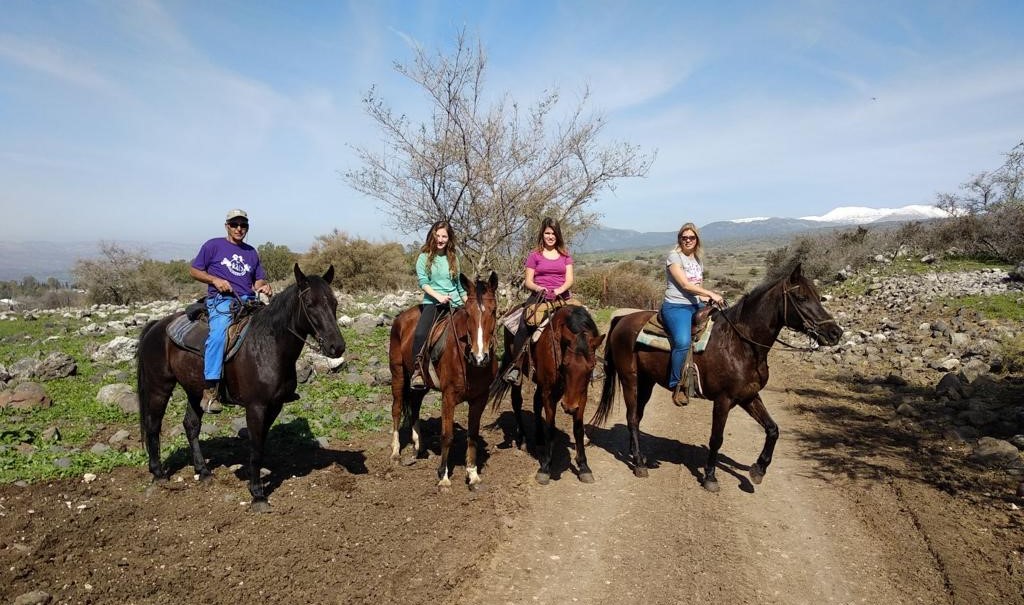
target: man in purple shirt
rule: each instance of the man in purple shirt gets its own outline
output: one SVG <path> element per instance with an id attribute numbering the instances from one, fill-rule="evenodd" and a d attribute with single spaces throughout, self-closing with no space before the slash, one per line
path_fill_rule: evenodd
<path id="1" fill-rule="evenodd" d="M 211 413 L 219 413 L 222 409 L 218 394 L 218 383 L 221 377 L 227 331 L 231 321 L 231 305 L 236 296 L 240 301 L 252 300 L 258 292 L 269 296 L 272 292 L 261 264 L 257 250 L 243 241 L 249 230 L 248 213 L 239 209 L 233 209 L 227 213 L 225 225 L 227 236 L 211 239 L 204 243 L 190 266 L 190 275 L 195 279 L 208 285 L 207 307 L 209 315 L 209 334 L 206 342 L 204 361 L 204 376 L 206 384 L 201 404 L 204 410 Z"/>

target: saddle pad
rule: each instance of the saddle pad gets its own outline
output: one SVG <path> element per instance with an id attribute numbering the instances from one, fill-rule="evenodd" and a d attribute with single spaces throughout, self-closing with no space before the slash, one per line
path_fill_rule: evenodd
<path id="1" fill-rule="evenodd" d="M 645 329 L 637 334 L 636 342 L 643 345 L 653 348 L 666 351 L 671 351 L 671 343 L 666 337 L 656 335 L 649 333 Z M 714 320 L 709 318 L 705 328 L 697 340 L 692 341 L 692 348 L 695 353 L 700 353 L 705 350 L 709 342 Z"/>
<path id="2" fill-rule="evenodd" d="M 208 322 L 203 319 L 196 321 L 189 320 L 187 315 L 181 314 L 170 322 L 166 328 L 166 332 L 171 341 L 181 348 L 199 355 L 205 355 L 205 344 L 209 329 Z M 248 331 L 249 322 L 245 321 L 236 334 L 232 334 L 233 330 L 229 329 L 227 352 L 225 356 L 225 361 L 230 360 L 237 352 Z"/>

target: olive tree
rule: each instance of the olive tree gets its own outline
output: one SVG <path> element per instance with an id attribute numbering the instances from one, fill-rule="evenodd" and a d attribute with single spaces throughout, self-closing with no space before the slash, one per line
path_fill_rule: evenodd
<path id="1" fill-rule="evenodd" d="M 596 215 L 587 209 L 603 190 L 613 190 L 617 179 L 645 176 L 654 157 L 627 142 L 605 143 L 601 135 L 607 124 L 603 115 L 587 112 L 590 91 L 584 91 L 575 107 L 563 111 L 558 90 L 546 91 L 536 102 L 524 108 L 507 93 L 491 97 L 485 94 L 486 55 L 480 41 L 468 39 L 463 29 L 450 53 L 430 53 L 417 46 L 411 63 L 394 63 L 397 72 L 415 84 L 429 105 L 429 119 L 419 124 L 392 108 L 374 87 L 363 97 L 364 108 L 383 134 L 384 149 L 356 148 L 362 166 L 343 173 L 350 186 L 380 202 L 392 225 L 404 232 L 420 234 L 433 222 L 443 219 L 451 223 L 468 262 L 479 273 L 492 268 L 509 277 L 519 275 L 521 256 L 541 218 L 548 215 L 560 220 L 567 238 L 596 223 Z"/>

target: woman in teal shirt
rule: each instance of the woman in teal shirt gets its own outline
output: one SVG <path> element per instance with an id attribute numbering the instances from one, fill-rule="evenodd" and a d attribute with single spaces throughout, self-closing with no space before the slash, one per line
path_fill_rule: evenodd
<path id="1" fill-rule="evenodd" d="M 450 311 L 464 305 L 466 295 L 459 280 L 460 267 L 456 255 L 456 242 L 453 230 L 447 221 L 441 220 L 432 225 L 416 262 L 416 271 L 419 284 L 424 293 L 421 309 L 421 314 L 414 332 L 413 345 L 413 353 L 415 358 L 414 371 L 410 379 L 410 387 L 414 389 L 424 389 L 423 371 L 426 343 L 430 329 L 434 325 L 439 313 L 446 309 Z"/>

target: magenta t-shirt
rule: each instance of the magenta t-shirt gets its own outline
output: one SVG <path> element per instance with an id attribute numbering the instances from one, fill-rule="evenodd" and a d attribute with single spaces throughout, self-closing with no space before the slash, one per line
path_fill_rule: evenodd
<path id="1" fill-rule="evenodd" d="M 532 250 L 526 259 L 525 266 L 534 270 L 534 281 L 537 285 L 553 291 L 565 283 L 567 266 L 574 264 L 571 255 L 559 255 L 558 259 L 553 260 L 545 258 L 540 251 Z M 567 290 L 559 298 L 569 298 L 570 294 Z"/>

